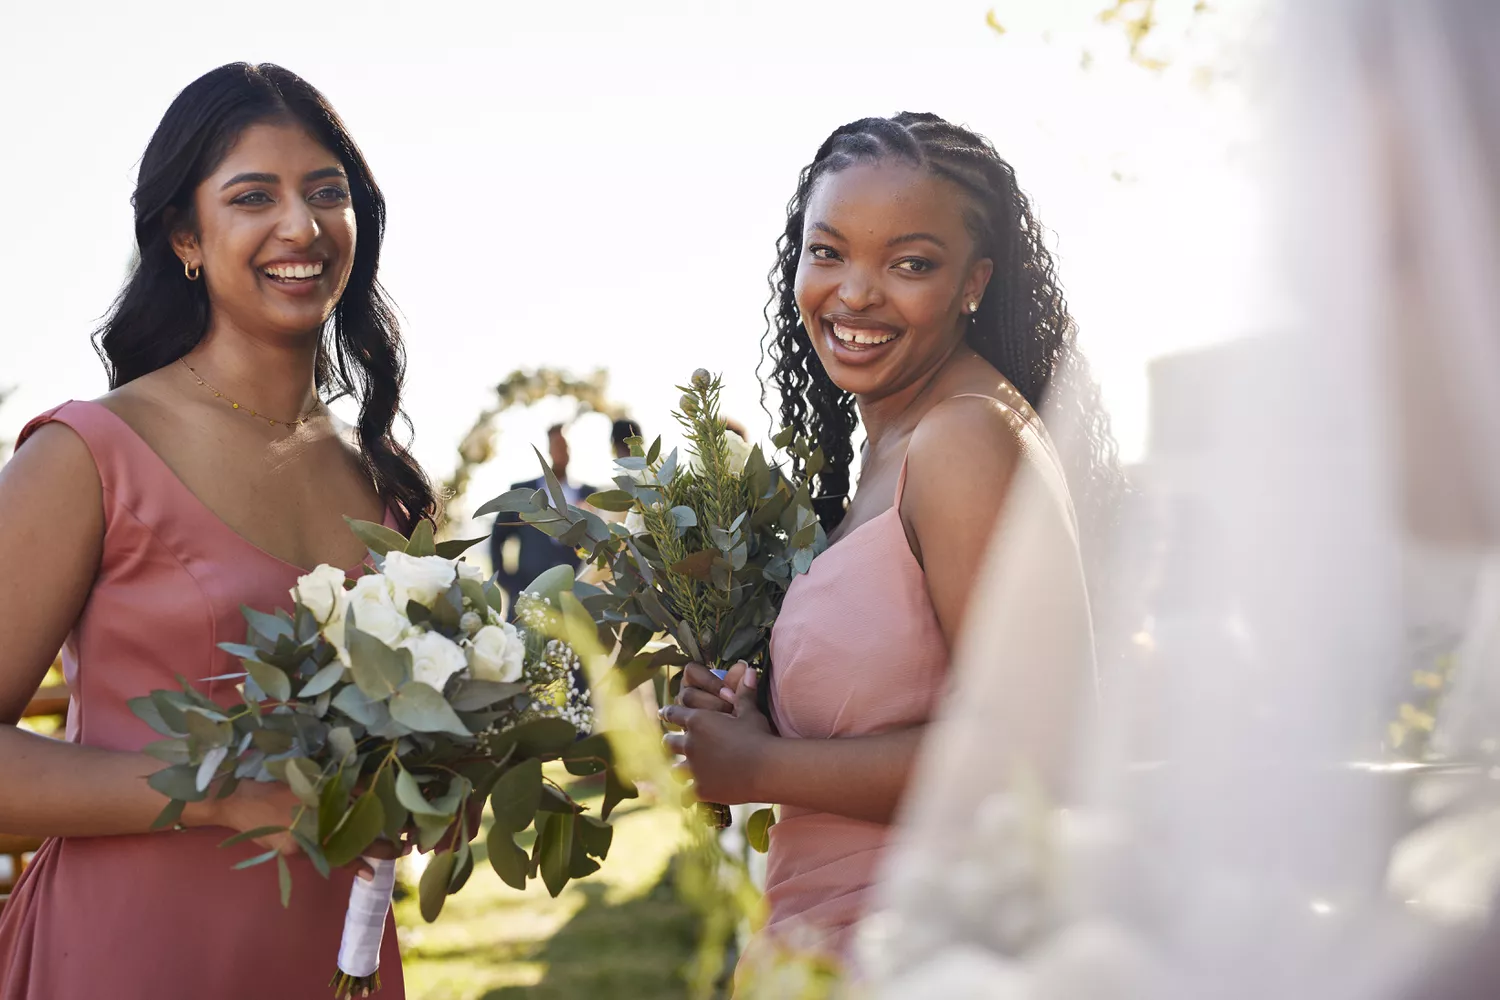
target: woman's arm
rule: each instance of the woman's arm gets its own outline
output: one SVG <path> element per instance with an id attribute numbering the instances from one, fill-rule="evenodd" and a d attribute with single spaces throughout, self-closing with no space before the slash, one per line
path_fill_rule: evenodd
<path id="1" fill-rule="evenodd" d="M 0 738 L 0 832 L 38 836 L 92 836 L 146 832 L 167 802 L 145 779 L 166 765 L 142 753 L 110 751 L 37 736 L 14 726 L 86 603 L 99 565 L 103 541 L 102 489 L 89 449 L 69 428 L 55 423 L 41 427 L 0 471 L 0 563 L 0 580 Z M 251 787 L 247 783 L 231 799 L 190 804 L 181 817 L 184 825 L 220 825 L 241 829 L 288 823 L 295 796 L 280 786 Z M 266 843 L 292 851 L 296 847 L 286 836 Z"/>
<path id="2" fill-rule="evenodd" d="M 877 735 L 824 739 L 777 738 L 753 702 L 755 675 L 750 671 L 733 693 L 702 667 L 689 666 L 679 706 L 669 706 L 662 716 L 684 731 L 667 736 L 668 745 L 686 757 L 701 799 L 729 803 L 757 801 L 796 805 L 872 822 L 890 822 L 906 789 L 923 736 L 922 726 Z M 960 398 L 938 404 L 913 433 L 908 452 L 907 485 L 901 509 L 902 521 L 925 573 L 929 596 L 949 649 L 955 645 L 987 545 L 1021 454 L 1019 439 L 1004 407 L 990 399 Z"/>

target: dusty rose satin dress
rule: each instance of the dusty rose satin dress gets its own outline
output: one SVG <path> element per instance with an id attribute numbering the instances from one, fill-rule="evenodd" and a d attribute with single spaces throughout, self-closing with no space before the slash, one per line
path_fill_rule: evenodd
<path id="1" fill-rule="evenodd" d="M 345 869 L 326 881 L 300 856 L 291 860 L 294 884 L 290 909 L 281 908 L 274 866 L 233 872 L 232 864 L 261 850 L 252 843 L 219 849 L 229 830 L 202 828 L 181 832 L 46 841 L 0 914 L 0 1000 L 172 1000 L 176 998 L 327 1000 L 353 874 Z M 231 681 L 204 680 L 241 669 L 216 643 L 244 640 L 241 603 L 261 609 L 290 606 L 288 591 L 303 570 L 273 556 L 236 534 L 199 501 L 126 423 L 98 403 L 70 401 L 29 424 L 20 441 L 48 420 L 67 424 L 88 445 L 102 481 L 105 531 L 101 564 L 87 604 L 67 640 L 63 664 L 73 695 L 66 738 L 80 744 L 133 751 L 160 737 L 130 712 L 126 700 L 154 689 L 176 687 L 179 673 L 222 704 L 236 701 Z M 395 929 L 389 917 L 381 951 L 382 1000 L 400 1000 L 404 993 Z"/>
<path id="2" fill-rule="evenodd" d="M 925 575 L 910 548 L 899 512 L 907 472 L 903 462 L 893 507 L 838 539 L 789 589 L 771 637 L 773 715 L 779 732 L 788 738 L 823 739 L 876 734 L 925 722 L 936 710 L 950 654 L 927 591 Z M 798 949 L 844 954 L 850 930 L 862 914 L 890 827 L 793 806 L 783 806 L 771 832 L 766 893 L 770 911 L 766 932 L 771 940 Z"/>

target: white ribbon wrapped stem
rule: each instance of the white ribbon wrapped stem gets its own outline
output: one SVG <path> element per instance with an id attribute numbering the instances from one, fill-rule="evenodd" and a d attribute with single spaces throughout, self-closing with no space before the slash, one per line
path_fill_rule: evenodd
<path id="1" fill-rule="evenodd" d="M 339 969 L 349 976 L 358 978 L 372 976 L 378 969 L 381 944 L 387 915 L 390 911 L 396 875 L 396 861 L 366 858 L 365 862 L 373 869 L 373 879 L 367 880 L 356 877 L 352 886 L 338 960 Z"/>

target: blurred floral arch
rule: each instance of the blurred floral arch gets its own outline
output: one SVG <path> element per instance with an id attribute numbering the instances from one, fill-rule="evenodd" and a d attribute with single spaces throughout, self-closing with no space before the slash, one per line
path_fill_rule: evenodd
<path id="1" fill-rule="evenodd" d="M 442 492 L 447 502 L 443 520 L 450 525 L 462 520 L 454 516 L 470 483 L 474 471 L 496 455 L 499 433 L 498 420 L 509 408 L 529 406 L 548 397 L 573 399 L 577 405 L 572 420 L 585 413 L 598 412 L 612 421 L 626 416 L 626 408 L 608 397 L 608 371 L 601 368 L 586 376 L 578 377 L 563 369 L 543 367 L 535 369 L 516 369 L 495 387 L 496 402 L 481 412 L 458 446 L 459 461 L 452 474 L 442 485 Z"/>

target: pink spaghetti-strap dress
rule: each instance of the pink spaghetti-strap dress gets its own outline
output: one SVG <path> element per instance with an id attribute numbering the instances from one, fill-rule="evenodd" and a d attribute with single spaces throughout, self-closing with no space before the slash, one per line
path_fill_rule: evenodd
<path id="1" fill-rule="evenodd" d="M 177 998 L 328 1000 L 353 873 L 345 868 L 325 881 L 301 855 L 290 859 L 294 884 L 290 907 L 283 910 L 273 865 L 234 872 L 231 865 L 262 850 L 254 843 L 218 848 L 232 830 L 200 828 L 129 836 L 50 839 L 42 846 L 0 914 L 0 1000 L 173 1000 Z M 265 610 L 290 606 L 289 590 L 303 570 L 273 556 L 236 534 L 201 503 L 127 424 L 101 404 L 69 401 L 27 425 L 18 448 L 39 425 L 53 421 L 68 425 L 88 446 L 100 475 L 105 531 L 99 572 L 83 611 L 68 638 L 62 660 L 72 693 L 67 740 L 86 745 L 136 752 L 160 737 L 131 713 L 126 700 L 158 688 L 176 688 L 178 673 L 225 706 L 238 701 L 231 681 L 206 679 L 243 669 L 216 644 L 244 639 L 242 604 Z M 395 929 L 388 916 L 381 957 L 382 1000 L 400 1000 L 404 993 Z"/>
<path id="2" fill-rule="evenodd" d="M 925 723 L 935 715 L 947 677 L 949 650 L 928 593 L 925 574 L 911 550 L 899 513 L 907 472 L 904 460 L 892 507 L 836 541 L 789 589 L 770 638 L 773 719 L 786 738 L 823 739 L 877 734 Z M 770 833 L 766 894 L 770 910 L 765 935 L 746 955 L 750 965 L 770 942 L 799 951 L 821 952 L 837 959 L 846 957 L 853 929 L 868 902 L 891 827 L 785 805 Z M 1043 433 L 1039 420 L 1017 391 L 1007 387 L 1001 399 L 1019 433 Z"/>

